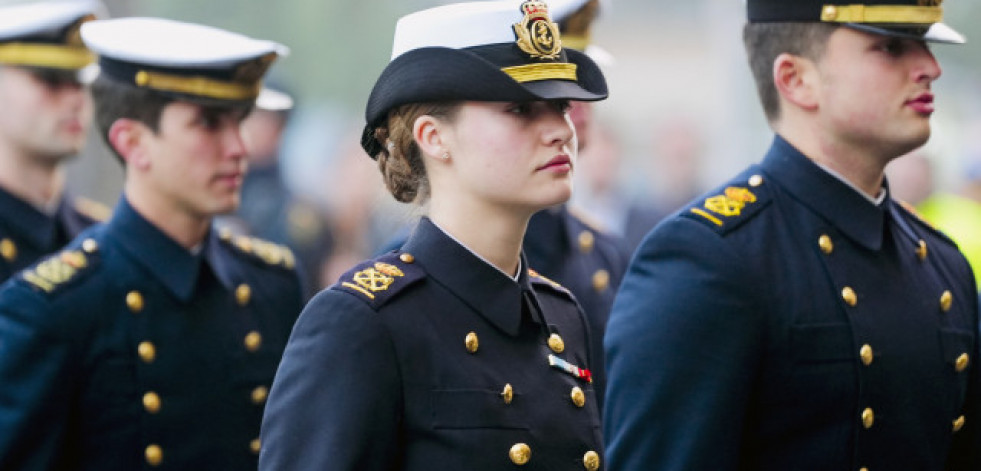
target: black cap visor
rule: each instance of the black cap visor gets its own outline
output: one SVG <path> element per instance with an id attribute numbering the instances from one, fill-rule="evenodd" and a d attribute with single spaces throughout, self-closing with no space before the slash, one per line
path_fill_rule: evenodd
<path id="1" fill-rule="evenodd" d="M 864 23 L 843 23 L 843 25 L 864 32 L 892 37 L 919 40 L 932 43 L 957 44 L 963 44 L 967 41 L 965 37 L 950 27 L 943 23 L 936 23 L 932 25 L 883 25 Z"/>
<path id="2" fill-rule="evenodd" d="M 476 50 L 435 47 L 422 48 L 410 51 L 392 61 L 383 71 L 370 95 L 366 108 L 366 125 L 362 138 L 362 146 L 373 158 L 383 149 L 374 137 L 374 129 L 383 125 L 389 111 L 404 104 L 434 102 L 465 101 L 520 102 L 525 101 L 553 100 L 596 101 L 606 98 L 608 93 L 606 83 L 598 66 L 584 54 L 571 50 L 564 50 L 569 63 L 576 65 L 576 80 L 553 79 L 519 82 L 501 69 L 510 66 L 527 64 L 532 61 L 525 59 L 515 65 L 513 58 L 523 55 L 513 44 L 501 44 Z M 487 58 L 499 56 L 512 56 L 511 63 L 493 62 Z"/>

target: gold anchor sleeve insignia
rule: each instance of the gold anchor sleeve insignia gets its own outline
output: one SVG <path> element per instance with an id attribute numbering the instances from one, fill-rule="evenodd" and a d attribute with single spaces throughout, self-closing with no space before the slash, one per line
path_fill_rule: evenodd
<path id="1" fill-rule="evenodd" d="M 370 299 L 375 299 L 375 293 L 387 290 L 396 280 L 396 278 L 403 277 L 404 273 L 397 267 L 393 265 L 380 262 L 376 262 L 372 267 L 366 268 L 355 273 L 352 277 L 352 281 L 347 281 L 340 283 L 345 287 L 349 288 L 363 294 Z"/>
<path id="2" fill-rule="evenodd" d="M 711 213 L 727 217 L 732 217 L 741 215 L 744 208 L 748 205 L 756 202 L 757 198 L 751 191 L 745 188 L 735 187 L 727 187 L 722 195 L 711 197 L 705 200 L 704 206 L 710 213 L 700 208 L 691 208 L 692 212 L 709 220 L 718 226 L 722 226 L 723 222 Z"/>
<path id="3" fill-rule="evenodd" d="M 562 47 L 558 25 L 550 20 L 546 3 L 534 0 L 522 2 L 521 9 L 525 15 L 521 22 L 512 26 L 517 37 L 517 45 L 524 52 L 536 59 L 558 59 Z"/>
<path id="4" fill-rule="evenodd" d="M 46 293 L 50 293 L 57 287 L 72 279 L 79 271 L 88 265 L 87 259 L 83 253 L 78 251 L 66 251 L 40 262 L 35 268 L 23 272 L 23 279 Z"/>

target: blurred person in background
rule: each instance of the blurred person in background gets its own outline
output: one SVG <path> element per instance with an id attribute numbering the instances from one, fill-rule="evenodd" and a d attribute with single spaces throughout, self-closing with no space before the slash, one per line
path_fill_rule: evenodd
<path id="1" fill-rule="evenodd" d="M 132 470 L 149 468 L 255 470 L 260 449 L 259 427 L 266 396 L 303 298 L 290 249 L 261 240 L 215 231 L 212 217 L 237 209 L 241 182 L 247 163 L 239 126 L 253 105 L 265 71 L 286 47 L 205 26 L 153 18 L 127 18 L 86 22 L 81 29 L 82 40 L 99 56 L 100 73 L 92 85 L 99 133 L 125 168 L 124 192 L 109 221 L 86 230 L 60 252 L 17 274 L 0 293 L 0 470 Z"/>
<path id="2" fill-rule="evenodd" d="M 819 471 L 964 471 L 981 469 L 981 371 L 979 367 L 978 298 L 969 264 L 949 239 L 903 207 L 890 194 L 883 173 L 886 163 L 923 145 L 930 138 L 935 95 L 930 90 L 942 71 L 926 42 L 964 43 L 964 37 L 942 23 L 940 1 L 896 0 L 837 5 L 821 0 L 748 0 L 744 42 L 766 117 L 776 136 L 764 159 L 659 224 L 636 252 L 611 314 L 605 341 L 609 376 L 604 428 L 610 471 L 772 470 Z"/>
<path id="3" fill-rule="evenodd" d="M 108 215 L 109 209 L 85 198 L 74 198 L 65 194 L 65 176 L 62 164 L 82 149 L 92 118 L 91 101 L 81 81 L 84 69 L 95 61 L 95 57 L 79 39 L 79 25 L 94 18 L 103 9 L 99 3 L 84 1 L 60 1 L 0 7 L 0 281 L 6 280 L 15 273 L 66 244 L 85 228 Z"/>
<path id="4" fill-rule="evenodd" d="M 896 200 L 907 204 L 912 207 L 917 207 L 931 196 L 935 190 L 933 165 L 930 158 L 922 147 L 898 158 L 890 162 L 885 169 L 886 178 L 888 182 L 890 192 Z"/>
<path id="5" fill-rule="evenodd" d="M 981 276 L 981 145 L 974 143 L 967 145 L 960 173 L 961 180 L 958 188 L 953 191 L 938 191 L 916 205 L 923 217 L 954 240 L 971 265 L 976 282 Z M 975 139 L 981 129 L 981 123 L 974 123 L 967 126 L 965 135 Z"/>
<path id="6" fill-rule="evenodd" d="M 294 99 L 283 86 L 269 80 L 256 100 L 255 108 L 243 122 L 241 131 L 249 162 L 248 172 L 243 182 L 239 209 L 233 214 L 219 219 L 218 226 L 226 226 L 236 232 L 251 235 L 289 247 L 296 255 L 308 298 L 324 287 L 320 280 L 321 268 L 331 254 L 333 239 L 324 211 L 313 202 L 292 192 L 284 178 L 280 163 L 283 135 L 289 123 L 290 114 L 294 106 Z"/>
<path id="7" fill-rule="evenodd" d="M 523 465 L 530 469 L 602 469 L 599 409 L 590 376 L 589 329 L 575 298 L 562 286 L 535 273 L 521 251 L 524 232 L 533 212 L 569 199 L 576 160 L 575 133 L 567 113 L 568 100 L 602 100 L 608 95 L 601 69 L 584 54 L 561 48 L 560 34 L 543 1 L 456 3 L 403 16 L 397 24 L 391 63 L 382 72 L 368 100 L 362 146 L 375 159 L 393 198 L 404 203 L 429 202 L 429 209 L 401 248 L 358 264 L 308 304 L 297 323 L 270 395 L 262 429 L 261 470 L 501 470 Z"/>
<path id="8" fill-rule="evenodd" d="M 655 127 L 652 157 L 631 168 L 630 178 L 642 179 L 634 183 L 643 187 L 634 194 L 627 189 L 621 176 L 622 164 L 621 147 L 613 130 L 601 123 L 595 123 L 590 128 L 589 146 L 581 149 L 582 171 L 577 174 L 582 185 L 576 188 L 574 205 L 581 208 L 613 234 L 620 237 L 627 253 L 632 253 L 646 235 L 658 222 L 695 196 L 699 188 L 698 173 L 701 156 L 701 140 L 694 123 L 682 120 L 674 120 Z"/>
<path id="9" fill-rule="evenodd" d="M 565 203 L 542 210 L 531 217 L 524 241 L 524 250 L 532 268 L 569 289 L 576 297 L 585 312 L 591 333 L 591 351 L 593 358 L 602 359 L 602 340 L 610 309 L 629 259 L 629 252 L 621 239 L 586 216 L 586 212 Z M 601 2 L 597 0 L 550 0 L 548 4 L 554 20 L 559 26 L 565 47 L 590 53 L 592 25 L 599 12 Z M 591 103 L 572 101 L 569 114 L 576 130 L 579 150 L 588 150 L 593 132 L 594 111 Z M 593 366 L 594 385 L 601 402 L 605 385 L 605 369 L 601 360 Z"/>
<path id="10" fill-rule="evenodd" d="M 398 217 L 406 212 L 403 205 L 393 201 L 374 162 L 365 158 L 365 152 L 354 136 L 359 136 L 364 127 L 362 123 L 357 132 L 343 134 L 353 138 L 343 140 L 339 147 L 337 156 L 324 174 L 324 199 L 328 209 L 327 214 L 334 240 L 334 249 L 321 271 L 320 280 L 325 287 L 338 281 L 339 277 L 365 258 L 399 248 L 409 234 L 405 219 L 418 220 L 418 213 L 413 212 L 411 216 Z M 397 232 L 403 234 L 393 239 L 392 234 Z"/>

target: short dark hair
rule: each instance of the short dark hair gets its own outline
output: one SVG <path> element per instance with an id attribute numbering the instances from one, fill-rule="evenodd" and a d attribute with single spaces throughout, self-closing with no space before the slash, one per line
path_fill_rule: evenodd
<path id="1" fill-rule="evenodd" d="M 771 23 L 748 23 L 744 28 L 743 35 L 744 45 L 748 56 L 750 68 L 755 80 L 758 94 L 768 121 L 773 122 L 780 117 L 780 104 L 779 95 L 773 80 L 773 65 L 776 58 L 781 54 L 785 53 L 816 61 L 820 60 L 824 53 L 830 36 L 840 26 L 836 24 L 813 22 L 775 22 Z"/>
<path id="2" fill-rule="evenodd" d="M 95 105 L 95 120 L 102 138 L 112 152 L 124 164 L 122 157 L 112 144 L 108 136 L 109 130 L 115 121 L 123 118 L 136 120 L 146 125 L 154 132 L 158 132 L 160 120 L 164 108 L 176 100 L 149 89 L 135 87 L 120 83 L 101 75 L 91 85 L 92 94 Z"/>

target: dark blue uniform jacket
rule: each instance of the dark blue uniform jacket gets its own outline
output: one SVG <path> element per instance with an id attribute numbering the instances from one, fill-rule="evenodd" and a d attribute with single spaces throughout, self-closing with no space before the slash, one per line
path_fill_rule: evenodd
<path id="1" fill-rule="evenodd" d="M 131 470 L 146 469 L 244 470 L 257 468 L 259 427 L 265 399 L 293 323 L 300 310 L 301 293 L 291 254 L 283 248 L 253 239 L 226 239 L 212 233 L 196 257 L 148 223 L 123 199 L 109 223 L 92 227 L 63 250 L 15 276 L 0 291 L 0 470 Z"/>
<path id="2" fill-rule="evenodd" d="M 879 207 L 815 164 L 778 136 L 764 161 L 660 224 L 645 240 L 632 261 L 613 309 L 607 332 L 609 386 L 604 418 L 610 470 L 800 471 L 928 471 L 981 469 L 975 457 L 981 449 L 979 403 L 978 303 L 970 268 L 953 243 L 888 197 Z"/>
<path id="3" fill-rule="evenodd" d="M 517 282 L 481 260 L 424 217 L 400 252 L 393 252 L 359 265 L 308 303 L 296 325 L 272 389 L 263 424 L 260 469 L 274 471 L 329 469 L 337 471 L 408 470 L 502 470 L 524 461 L 522 469 L 539 470 L 602 469 L 600 425 L 596 399 L 586 371 L 590 367 L 585 320 L 570 294 L 561 286 L 523 270 Z"/>

